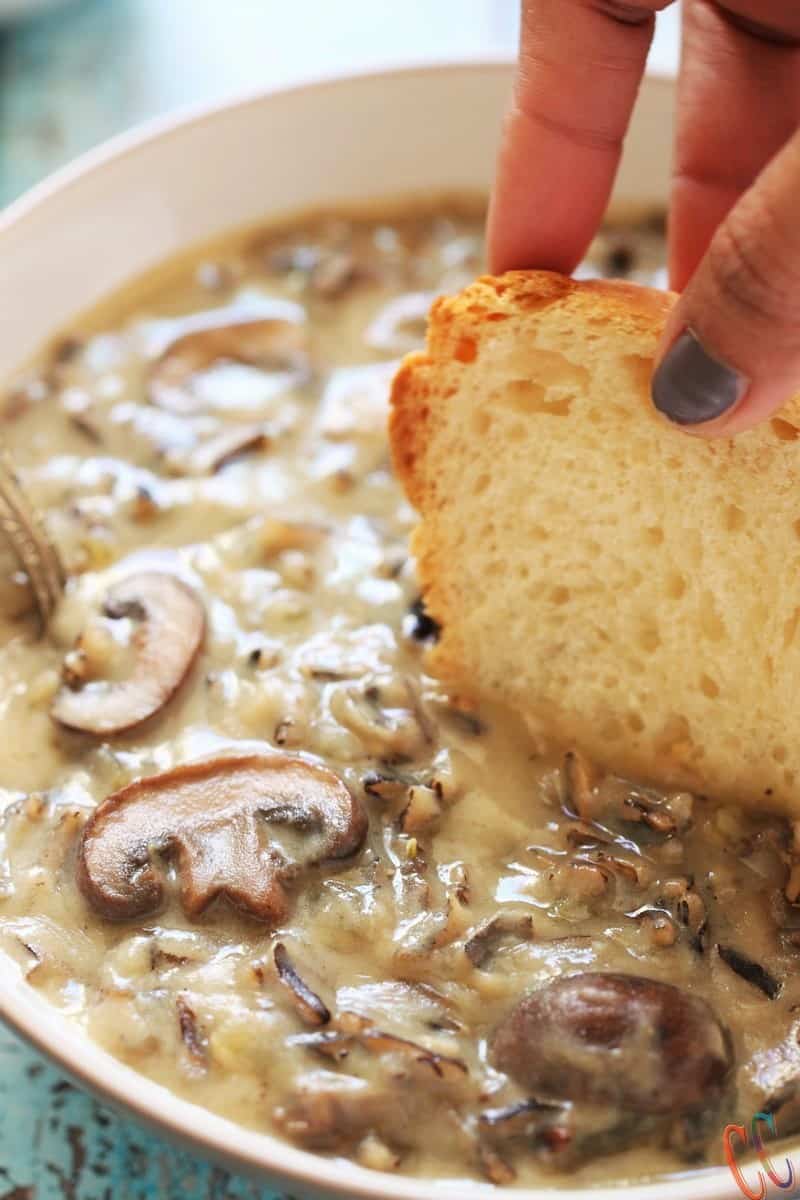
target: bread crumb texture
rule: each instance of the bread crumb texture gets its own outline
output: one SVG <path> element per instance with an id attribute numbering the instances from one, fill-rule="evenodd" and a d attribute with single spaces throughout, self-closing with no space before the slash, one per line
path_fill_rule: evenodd
<path id="1" fill-rule="evenodd" d="M 570 280 L 547 272 L 515 272 L 480 279 L 457 296 L 439 299 L 432 309 L 427 350 L 407 357 L 394 380 L 390 434 L 396 470 L 422 519 L 412 541 L 428 611 L 443 628 L 429 668 L 464 700 L 497 699 L 522 713 L 533 732 L 556 746 L 577 745 L 605 768 L 668 786 L 688 787 L 742 803 L 800 813 L 800 396 L 790 401 L 776 418 L 734 439 L 703 441 L 671 427 L 653 408 L 648 393 L 654 353 L 674 296 L 627 284 Z"/>

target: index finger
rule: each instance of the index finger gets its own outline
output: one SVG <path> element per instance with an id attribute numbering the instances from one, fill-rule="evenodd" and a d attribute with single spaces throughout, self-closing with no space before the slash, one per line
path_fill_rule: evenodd
<path id="1" fill-rule="evenodd" d="M 673 0 L 527 0 L 523 5 L 519 64 L 510 108 L 506 118 L 488 224 L 490 270 L 499 272 L 512 268 L 538 267 L 570 273 L 583 256 L 603 217 L 619 161 L 623 142 L 647 58 L 657 11 L 667 8 Z"/>

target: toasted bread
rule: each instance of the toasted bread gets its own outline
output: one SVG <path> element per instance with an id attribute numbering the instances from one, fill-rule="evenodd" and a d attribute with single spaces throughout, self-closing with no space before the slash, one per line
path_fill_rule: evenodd
<path id="1" fill-rule="evenodd" d="M 391 439 L 396 470 L 421 518 L 413 543 L 427 611 L 442 628 L 429 667 L 463 700 L 496 699 L 522 713 L 530 728 L 553 745 L 579 747 L 606 769 L 663 785 L 703 790 L 732 802 L 800 813 L 800 399 L 790 401 L 777 417 L 734 439 L 702 441 L 672 426 L 653 409 L 649 392 L 654 352 L 675 296 L 631 285 L 599 281 L 577 282 L 546 272 L 512 272 L 498 278 L 483 277 L 456 297 L 438 299 L 432 310 L 426 351 L 406 358 L 392 385 Z"/>

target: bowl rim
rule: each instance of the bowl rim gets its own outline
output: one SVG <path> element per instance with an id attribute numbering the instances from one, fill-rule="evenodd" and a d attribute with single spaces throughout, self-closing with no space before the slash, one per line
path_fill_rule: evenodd
<path id="1" fill-rule="evenodd" d="M 247 1128 L 179 1096 L 107 1052 L 65 1014 L 27 984 L 6 954 L 0 954 L 9 966 L 9 977 L 0 976 L 0 1019 L 85 1088 L 160 1134 L 189 1145 L 203 1156 L 217 1159 L 243 1172 L 264 1177 L 282 1187 L 316 1188 L 342 1200 L 429 1200 L 432 1195 L 461 1200 L 485 1200 L 498 1194 L 496 1186 L 477 1180 L 395 1176 L 366 1168 L 348 1159 L 328 1157 L 300 1149 L 270 1133 Z M 189 128 L 268 103 L 274 97 L 307 92 L 319 92 L 360 81 L 378 82 L 388 75 L 409 78 L 462 72 L 511 74 L 514 58 L 502 53 L 409 61 L 391 60 L 361 69 L 338 69 L 274 87 L 253 88 L 212 101 L 188 105 L 144 121 L 90 149 L 58 169 L 0 211 L 0 238 L 52 198 L 154 141 L 177 138 Z M 728 1186 L 730 1175 L 721 1166 L 652 1183 L 572 1189 L 557 1185 L 511 1190 L 521 1200 L 541 1200 L 550 1195 L 572 1200 L 591 1194 L 592 1200 L 611 1200 L 621 1192 L 631 1200 L 722 1200 L 737 1193 Z M 648 71 L 650 85 L 674 85 L 671 72 Z"/>
<path id="2" fill-rule="evenodd" d="M 231 111 L 256 107 L 273 97 L 309 92 L 317 92 L 358 80 L 377 81 L 387 75 L 415 76 L 451 72 L 497 71 L 500 75 L 513 69 L 514 59 L 502 52 L 484 54 L 479 58 L 462 55 L 440 60 L 380 60 L 362 69 L 338 69 L 299 76 L 290 83 L 273 86 L 258 86 L 235 90 L 215 100 L 183 103 L 168 111 L 147 118 L 85 150 L 51 172 L 0 209 L 0 234 L 22 219 L 51 195 L 69 188 L 85 176 L 135 151 L 143 144 L 179 135 L 189 126 L 209 122 Z M 653 73 L 651 78 L 672 78 Z"/>

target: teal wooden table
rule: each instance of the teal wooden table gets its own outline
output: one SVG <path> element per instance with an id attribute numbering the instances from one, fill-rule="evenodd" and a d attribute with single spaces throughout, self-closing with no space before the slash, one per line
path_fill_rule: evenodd
<path id="1" fill-rule="evenodd" d="M 7 1200 L 202 1200 L 272 1200 L 274 1192 L 180 1151 L 101 1104 L 66 1080 L 58 1071 L 6 1031 L 0 1034 L 0 1199 Z"/>
<path id="2" fill-rule="evenodd" d="M 285 83 L 323 71 L 364 67 L 372 64 L 513 51 L 517 37 L 518 0 L 282 0 L 79 0 L 0 34 L 0 206 L 85 149 L 143 119 L 186 103 L 213 100 L 253 87 Z M 272 1200 L 273 1192 L 185 1154 L 93 1100 L 0 1026 L 0 1200 Z M 668 17 L 654 51 L 657 66 L 674 66 L 676 38 Z"/>

